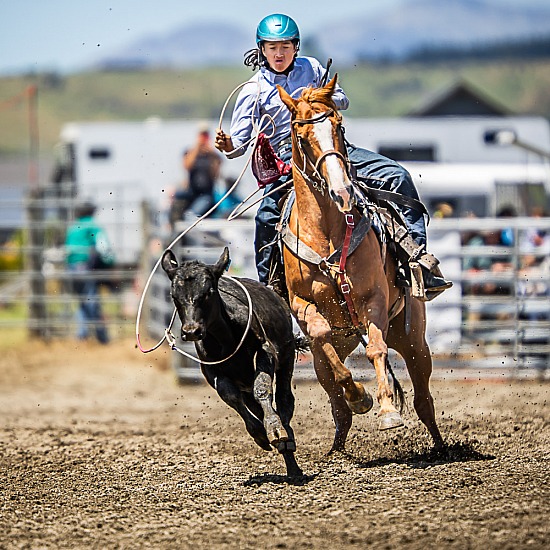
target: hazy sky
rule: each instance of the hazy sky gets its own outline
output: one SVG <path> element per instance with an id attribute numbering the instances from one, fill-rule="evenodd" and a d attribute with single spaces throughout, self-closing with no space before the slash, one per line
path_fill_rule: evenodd
<path id="1" fill-rule="evenodd" d="M 376 17 L 383 9 L 406 2 L 406 0 L 349 0 L 342 2 L 331 0 L 300 1 L 296 0 L 157 0 L 42 0 L 0 0 L 0 74 L 32 70 L 53 70 L 68 71 L 92 62 L 97 58 L 148 34 L 154 34 L 197 21 L 219 20 L 240 24 L 251 32 L 252 38 L 259 19 L 270 13 L 277 12 L 287 13 L 296 19 L 303 35 L 314 32 L 318 25 L 326 25 L 333 18 L 344 19 L 361 14 L 371 14 Z M 549 0 L 520 0 L 522 5 L 543 4 Z M 517 4 L 517 0 L 493 0 L 498 3 Z M 346 5 L 345 11 L 337 11 Z"/>

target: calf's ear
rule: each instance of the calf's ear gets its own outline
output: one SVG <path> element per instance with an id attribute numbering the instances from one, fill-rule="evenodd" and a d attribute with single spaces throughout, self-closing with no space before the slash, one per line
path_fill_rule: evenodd
<path id="1" fill-rule="evenodd" d="M 178 262 L 172 250 L 169 249 L 164 252 L 161 262 L 161 265 L 163 269 L 167 274 L 171 280 L 175 274 L 175 272 L 178 267 Z"/>
<path id="2" fill-rule="evenodd" d="M 229 254 L 229 250 L 228 247 L 225 247 L 218 261 L 214 267 L 214 271 L 218 279 L 223 273 L 223 272 L 228 270 L 231 262 Z"/>

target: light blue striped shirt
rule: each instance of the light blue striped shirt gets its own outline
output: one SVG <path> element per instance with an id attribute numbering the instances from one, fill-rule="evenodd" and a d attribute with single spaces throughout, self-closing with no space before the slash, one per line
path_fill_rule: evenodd
<path id="1" fill-rule="evenodd" d="M 275 73 L 263 67 L 251 78 L 238 95 L 232 116 L 230 131 L 231 138 L 235 149 L 228 156 L 233 158 L 244 154 L 247 144 L 254 132 L 253 121 L 257 124 L 265 113 L 274 119 L 275 131 L 270 141 L 276 151 L 280 142 L 290 135 L 290 113 L 280 98 L 276 85 L 279 85 L 294 97 L 298 97 L 302 88 L 309 86 L 318 87 L 325 73 L 325 69 L 316 58 L 308 57 L 297 57 L 294 62 L 294 66 L 288 75 Z M 345 110 L 349 105 L 349 100 L 338 84 L 332 98 L 339 110 Z M 260 130 L 270 136 L 273 132 L 272 124 L 266 122 Z"/>

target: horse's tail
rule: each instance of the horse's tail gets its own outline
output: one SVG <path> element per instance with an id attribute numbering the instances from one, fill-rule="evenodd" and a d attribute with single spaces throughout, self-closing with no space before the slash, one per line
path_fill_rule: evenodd
<path id="1" fill-rule="evenodd" d="M 386 358 L 386 363 L 388 371 L 392 378 L 395 391 L 396 403 L 399 409 L 400 413 L 402 413 L 405 405 L 405 395 L 402 387 L 400 383 L 394 373 L 389 362 L 388 358 Z"/>
<path id="2" fill-rule="evenodd" d="M 310 343 L 309 339 L 305 336 L 301 334 L 297 333 L 298 334 L 294 334 L 294 342 L 296 353 L 305 353 L 310 351 Z"/>

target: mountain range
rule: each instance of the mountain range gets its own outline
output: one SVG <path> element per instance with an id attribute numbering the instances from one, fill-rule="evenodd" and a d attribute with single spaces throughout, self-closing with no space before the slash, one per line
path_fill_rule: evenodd
<path id="1" fill-rule="evenodd" d="M 455 47 L 471 47 L 550 36 L 550 6 L 524 7 L 519 1 L 516 6 L 504 5 L 492 0 L 409 0 L 398 8 L 387 8 L 374 14 L 350 18 L 340 12 L 332 16 L 332 22 L 320 27 L 314 35 L 302 36 L 303 53 L 315 54 L 322 59 L 331 57 L 340 65 L 351 65 L 359 61 L 381 59 L 400 60 L 420 50 Z M 220 21 L 190 25 L 183 25 L 168 33 L 146 36 L 119 50 L 111 52 L 100 59 L 98 65 L 103 68 L 163 67 L 184 68 L 214 65 L 233 65 L 241 63 L 243 53 L 254 45 L 249 30 Z"/>

